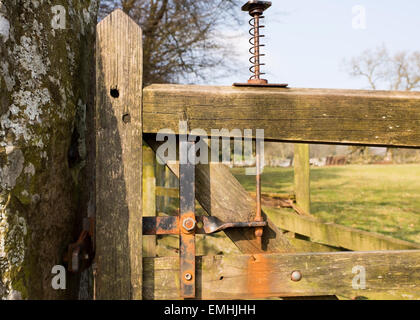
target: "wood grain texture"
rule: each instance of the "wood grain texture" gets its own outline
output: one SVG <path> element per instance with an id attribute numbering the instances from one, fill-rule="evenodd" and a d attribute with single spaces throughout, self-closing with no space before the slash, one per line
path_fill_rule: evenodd
<path id="1" fill-rule="evenodd" d="M 294 147 L 294 190 L 296 197 L 296 205 L 306 213 L 310 215 L 310 176 L 309 153 L 309 144 L 295 144 Z"/>
<path id="2" fill-rule="evenodd" d="M 223 87 L 180 85 L 150 85 L 144 89 L 144 132 L 154 133 L 166 127 L 178 133 L 178 120 L 183 119 L 187 120 L 189 129 L 200 128 L 206 130 L 209 135 L 212 129 L 254 129 L 265 129 L 265 139 L 280 141 L 316 143 L 361 144 L 381 146 L 393 146 L 420 147 L 420 92 L 363 91 L 359 90 L 255 88 Z"/>
<path id="3" fill-rule="evenodd" d="M 143 194 L 142 198 L 143 210 L 143 217 L 156 217 L 156 186 L 155 165 L 156 159 L 154 151 L 147 145 L 143 145 L 143 183 L 142 188 Z M 143 257 L 156 257 L 156 235 L 149 235 L 147 236 L 143 235 Z"/>
<path id="4" fill-rule="evenodd" d="M 358 251 L 396 250 L 420 249 L 420 245 L 375 233 L 363 231 L 340 225 L 329 223 L 323 223 L 309 217 L 292 214 L 284 210 L 264 207 L 264 211 L 276 225 L 283 229 L 309 237 L 313 241 L 319 243 L 337 247 L 341 247 L 349 250 Z"/>
<path id="5" fill-rule="evenodd" d="M 96 193 L 97 244 L 96 255 L 98 268 L 96 280 L 96 299 L 142 299 L 142 221 L 141 217 L 142 207 L 142 114 L 141 110 L 142 92 L 142 31 L 138 25 L 120 10 L 116 10 L 99 23 L 97 27 L 96 60 Z M 111 97 L 111 89 L 118 90 L 118 98 L 115 90 Z"/>
<path id="6" fill-rule="evenodd" d="M 255 202 L 249 194 L 231 173 L 228 167 L 220 163 L 211 163 L 209 164 L 200 164 L 196 165 L 196 198 L 204 209 L 209 215 L 217 217 L 223 221 L 228 222 L 240 222 L 253 221 L 255 216 Z M 293 247 L 280 229 L 268 219 L 268 227 L 264 228 L 263 239 L 263 248 L 260 247 L 254 234 L 254 230 L 248 229 L 231 229 L 225 230 L 226 234 L 243 253 L 284 252 L 293 252 Z M 143 139 L 156 151 L 163 142 L 156 141 L 155 135 L 145 135 Z M 174 174 L 179 178 L 179 162 L 171 161 L 167 165 Z"/>
<path id="7" fill-rule="evenodd" d="M 374 299 L 420 299 L 420 251 L 411 251 L 363 252 L 309 253 L 287 254 L 263 254 L 232 256 L 212 256 L 196 257 L 196 263 L 198 272 L 197 281 L 197 299 L 241 299 L 252 298 L 337 295 L 352 299 L 359 297 Z M 179 299 L 178 275 L 179 267 L 179 258 L 175 257 L 154 258 L 144 258 L 144 299 Z M 358 275 L 361 266 L 366 270 L 366 284 L 365 289 L 354 289 L 352 285 L 354 277 Z M 291 273 L 298 269 L 302 275 L 302 279 L 297 282 L 291 281 Z"/>

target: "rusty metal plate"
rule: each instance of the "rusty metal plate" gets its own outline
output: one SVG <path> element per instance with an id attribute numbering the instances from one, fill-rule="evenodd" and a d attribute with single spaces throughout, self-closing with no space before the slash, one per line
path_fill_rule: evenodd
<path id="1" fill-rule="evenodd" d="M 195 256 L 196 252 L 195 247 L 195 228 L 196 224 L 195 217 L 195 165 L 188 160 L 188 154 L 195 156 L 195 143 L 186 140 L 186 135 L 180 137 L 180 146 L 179 150 L 180 154 L 180 188 L 179 192 L 180 196 L 180 225 L 181 229 L 180 236 L 180 281 L 181 297 L 186 298 L 195 298 Z"/>
<path id="2" fill-rule="evenodd" d="M 180 230 L 179 229 L 179 216 L 170 216 L 166 217 L 142 217 L 143 223 L 143 235 L 168 235 L 179 234 Z"/>

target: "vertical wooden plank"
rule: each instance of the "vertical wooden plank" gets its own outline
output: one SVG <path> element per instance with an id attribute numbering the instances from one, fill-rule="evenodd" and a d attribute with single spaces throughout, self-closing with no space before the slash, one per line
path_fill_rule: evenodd
<path id="1" fill-rule="evenodd" d="M 294 183 L 296 198 L 296 205 L 310 215 L 310 176 L 309 153 L 309 144 L 294 144 Z"/>
<path id="2" fill-rule="evenodd" d="M 159 164 L 157 161 L 156 166 L 156 186 L 164 188 L 164 183 L 165 167 L 167 166 Z M 156 208 L 157 212 L 163 212 L 165 211 L 164 200 L 164 195 L 160 194 L 159 194 L 156 199 Z"/>
<path id="3" fill-rule="evenodd" d="M 138 25 L 120 10 L 116 10 L 97 25 L 96 62 L 96 109 L 95 113 L 96 137 L 96 193 L 97 243 L 96 256 L 98 269 L 95 281 L 97 299 L 142 299 L 142 293 L 142 174 L 142 31 Z"/>
<path id="4" fill-rule="evenodd" d="M 154 151 L 148 146 L 144 144 L 143 147 L 143 212 L 143 216 L 156 217 L 156 180 L 155 169 L 156 159 Z M 156 257 L 156 235 L 143 236 L 143 257 Z"/>
<path id="5" fill-rule="evenodd" d="M 171 177 L 169 168 L 166 165 L 165 167 L 165 179 L 164 184 L 165 182 L 165 188 L 170 188 L 171 186 L 171 180 L 170 182 Z M 169 196 L 165 194 L 164 199 L 164 206 L 165 208 L 169 206 L 170 202 L 170 200 Z"/>

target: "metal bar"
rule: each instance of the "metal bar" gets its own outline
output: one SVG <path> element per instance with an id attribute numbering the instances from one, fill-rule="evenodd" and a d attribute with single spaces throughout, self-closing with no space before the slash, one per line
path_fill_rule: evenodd
<path id="1" fill-rule="evenodd" d="M 180 238 L 180 279 L 181 297 L 186 298 L 195 298 L 195 228 L 196 224 L 195 215 L 195 165 L 187 158 L 195 156 L 195 143 L 187 141 L 187 135 L 180 135 L 180 146 L 179 150 L 180 154 L 180 223 L 181 227 Z"/>
<path id="2" fill-rule="evenodd" d="M 167 217 L 143 217 L 143 235 L 171 235 L 180 233 L 179 224 L 179 216 L 169 216 Z"/>
<path id="3" fill-rule="evenodd" d="M 216 217 L 202 216 L 196 216 L 195 218 L 197 225 L 195 232 L 197 234 L 212 234 L 224 230 L 234 228 L 247 228 L 264 227 L 267 225 L 267 221 L 233 222 L 224 222 Z M 143 235 L 175 235 L 180 234 L 181 230 L 180 231 L 179 216 L 169 216 L 165 217 L 143 217 Z"/>
<path id="4" fill-rule="evenodd" d="M 260 146 L 261 141 L 258 139 L 256 139 L 256 210 L 255 221 L 257 222 L 261 222 L 262 220 L 261 203 L 261 144 Z M 260 247 L 262 247 L 262 239 L 263 229 L 262 227 L 258 227 L 255 231 L 255 235 L 258 240 Z"/>

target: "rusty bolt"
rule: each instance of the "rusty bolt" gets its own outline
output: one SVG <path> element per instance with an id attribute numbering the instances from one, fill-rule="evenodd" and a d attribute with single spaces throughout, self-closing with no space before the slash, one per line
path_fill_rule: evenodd
<path id="1" fill-rule="evenodd" d="M 302 279 L 302 275 L 300 271 L 293 271 L 291 275 L 291 280 L 297 282 L 301 280 Z"/>
<path id="2" fill-rule="evenodd" d="M 184 276 L 185 280 L 189 281 L 192 280 L 192 276 L 191 273 L 186 273 Z"/>
<path id="3" fill-rule="evenodd" d="M 196 223 L 194 219 L 189 217 L 189 218 L 184 219 L 182 225 L 185 230 L 190 231 L 194 230 L 196 225 Z"/>

